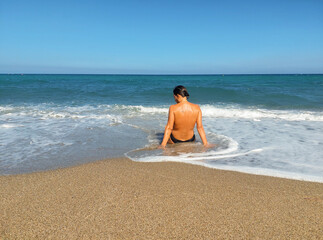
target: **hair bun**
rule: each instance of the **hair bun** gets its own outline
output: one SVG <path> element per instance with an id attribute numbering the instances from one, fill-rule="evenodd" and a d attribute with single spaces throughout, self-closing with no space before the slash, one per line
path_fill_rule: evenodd
<path id="1" fill-rule="evenodd" d="M 179 85 L 175 87 L 173 91 L 173 94 L 176 95 L 180 95 L 180 96 L 189 98 L 190 95 L 189 94 L 187 90 L 184 86 L 180 85 Z"/>

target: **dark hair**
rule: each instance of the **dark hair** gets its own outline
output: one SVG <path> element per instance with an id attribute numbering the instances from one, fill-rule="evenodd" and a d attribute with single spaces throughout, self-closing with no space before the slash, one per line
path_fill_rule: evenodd
<path id="1" fill-rule="evenodd" d="M 184 86 L 180 85 L 179 85 L 175 87 L 173 91 L 173 94 L 176 95 L 181 95 L 183 97 L 187 97 L 187 99 L 189 98 L 189 94 L 187 90 Z"/>

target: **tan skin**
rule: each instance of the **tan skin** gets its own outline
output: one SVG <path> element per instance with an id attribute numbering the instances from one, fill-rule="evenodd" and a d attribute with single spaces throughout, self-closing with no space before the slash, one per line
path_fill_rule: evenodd
<path id="1" fill-rule="evenodd" d="M 176 139 L 184 141 L 192 138 L 194 134 L 194 128 L 196 123 L 197 129 L 204 146 L 207 147 L 212 147 L 216 145 L 207 143 L 207 141 L 204 129 L 202 123 L 202 113 L 200 107 L 196 104 L 188 102 L 187 98 L 178 94 L 173 96 L 177 104 L 170 106 L 169 111 L 168 121 L 166 126 L 163 140 L 159 148 L 165 148 L 167 143 L 174 144 L 170 137 L 171 132 Z"/>

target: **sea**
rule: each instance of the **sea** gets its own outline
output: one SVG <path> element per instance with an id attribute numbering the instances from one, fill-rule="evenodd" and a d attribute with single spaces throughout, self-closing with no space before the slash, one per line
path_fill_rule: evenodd
<path id="1" fill-rule="evenodd" d="M 119 157 L 127 157 L 134 161 L 143 162 L 180 162 L 212 168 L 316 182 L 323 182 L 323 75 L 290 74 L 278 75 L 86 75 L 40 74 L 0 74 L 0 175 L 10 175 L 61 168 L 98 160 Z M 167 146 L 166 150 L 156 149 L 162 140 L 165 126 L 167 122 L 169 105 L 175 104 L 172 91 L 176 85 L 184 85 L 190 94 L 189 101 L 200 105 L 202 112 L 204 129 L 209 142 L 217 145 L 212 148 L 204 148 L 196 130 L 197 142 L 177 144 Z"/>

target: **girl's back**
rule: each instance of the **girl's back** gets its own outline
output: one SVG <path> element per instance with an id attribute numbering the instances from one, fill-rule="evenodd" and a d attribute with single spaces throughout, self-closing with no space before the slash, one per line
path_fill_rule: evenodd
<path id="1" fill-rule="evenodd" d="M 183 140 L 191 138 L 194 134 L 194 128 L 197 121 L 199 110 L 199 109 L 198 105 L 191 103 L 186 101 L 186 102 L 181 103 L 174 105 L 173 106 L 174 120 L 173 133 L 174 137 L 180 139 L 178 140 Z"/>

